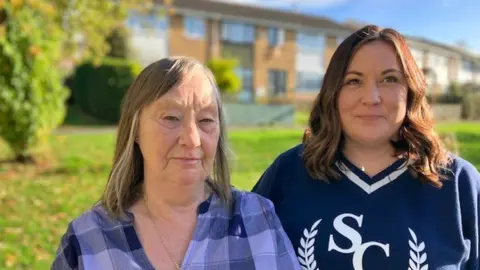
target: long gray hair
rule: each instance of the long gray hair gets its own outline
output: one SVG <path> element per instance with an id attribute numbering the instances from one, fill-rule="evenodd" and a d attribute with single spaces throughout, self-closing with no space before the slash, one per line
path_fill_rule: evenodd
<path id="1" fill-rule="evenodd" d="M 207 183 L 227 207 L 230 203 L 231 197 L 230 174 L 227 156 L 225 123 L 220 96 L 214 76 L 209 69 L 197 60 L 186 57 L 172 57 L 162 59 L 147 66 L 138 76 L 126 92 L 122 105 L 113 164 L 101 201 L 104 208 L 114 217 L 122 217 L 126 210 L 142 197 L 143 171 L 143 158 L 139 146 L 134 142 L 138 129 L 139 115 L 141 110 L 168 92 L 196 69 L 201 68 L 216 91 L 220 129 L 219 140 L 214 160 L 213 177 L 207 178 Z"/>

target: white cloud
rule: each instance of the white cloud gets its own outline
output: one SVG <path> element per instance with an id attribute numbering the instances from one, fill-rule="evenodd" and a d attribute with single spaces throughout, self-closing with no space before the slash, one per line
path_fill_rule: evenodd
<path id="1" fill-rule="evenodd" d="M 340 5 L 350 0 L 214 0 L 212 1 L 231 2 L 252 5 L 270 7 L 279 8 L 283 8 L 294 7 L 303 9 L 306 8 L 323 8 Z"/>

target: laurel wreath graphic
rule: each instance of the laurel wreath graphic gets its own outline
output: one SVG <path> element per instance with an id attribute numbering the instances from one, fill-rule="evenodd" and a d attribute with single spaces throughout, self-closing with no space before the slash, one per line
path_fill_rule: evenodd
<path id="1" fill-rule="evenodd" d="M 409 228 L 409 230 L 412 240 L 409 240 L 410 252 L 409 266 L 408 270 L 428 270 L 428 264 L 422 265 L 426 262 L 427 258 L 427 254 L 424 252 L 425 246 L 424 242 L 418 243 L 417 237 L 415 233 Z"/>
<path id="2" fill-rule="evenodd" d="M 315 236 L 317 235 L 318 231 L 316 228 L 322 220 L 318 219 L 312 226 L 310 230 L 304 229 L 303 234 L 304 237 L 301 237 L 300 243 L 301 247 L 298 248 L 298 252 L 299 256 L 297 257 L 301 265 L 303 270 L 320 270 L 317 267 L 317 263 L 314 257 L 314 250 Z"/>

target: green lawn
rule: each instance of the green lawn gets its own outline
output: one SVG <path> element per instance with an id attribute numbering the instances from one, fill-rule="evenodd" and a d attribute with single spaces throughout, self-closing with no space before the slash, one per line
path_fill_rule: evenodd
<path id="1" fill-rule="evenodd" d="M 97 199 L 102 191 L 108 174 L 113 152 L 114 133 L 103 133 L 94 135 L 59 135 L 51 137 L 50 161 L 41 164 L 42 169 L 22 168 L 4 164 L 0 166 L 0 269 L 48 269 L 61 236 L 70 220 L 90 207 Z M 300 142 L 302 135 L 302 129 L 292 130 L 285 129 L 274 131 L 270 129 L 250 129 L 230 132 L 230 141 L 234 159 L 232 180 L 234 185 L 242 189 L 250 189 L 264 170 L 278 154 Z M 460 140 L 460 150 L 462 155 L 480 168 L 480 124 L 476 123 L 442 124 L 437 128 L 443 132 L 455 132 Z M 0 160 L 7 158 L 9 154 L 5 146 L 0 143 Z"/>

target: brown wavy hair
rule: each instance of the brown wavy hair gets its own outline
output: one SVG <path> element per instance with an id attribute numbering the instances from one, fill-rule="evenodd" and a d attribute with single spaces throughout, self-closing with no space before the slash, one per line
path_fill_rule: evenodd
<path id="1" fill-rule="evenodd" d="M 309 127 L 304 136 L 304 149 L 302 157 L 309 173 L 314 179 L 339 179 L 340 175 L 333 165 L 338 159 L 344 145 L 344 137 L 337 105 L 339 95 L 347 68 L 356 52 L 361 46 L 374 41 L 380 40 L 392 45 L 395 49 L 408 85 L 407 106 L 407 114 L 399 131 L 400 139 L 392 142 L 397 154 L 407 154 L 408 159 L 412 161 L 409 166 L 413 175 L 418 178 L 437 187 L 441 187 L 443 177 L 440 171 L 447 166 L 450 160 L 448 153 L 434 130 L 433 114 L 426 98 L 426 83 L 423 73 L 415 63 L 404 37 L 394 29 L 387 28 L 382 29 L 374 25 L 368 25 L 358 30 L 343 41 L 334 53 L 327 69 L 321 89 L 314 102 L 309 121 Z"/>

